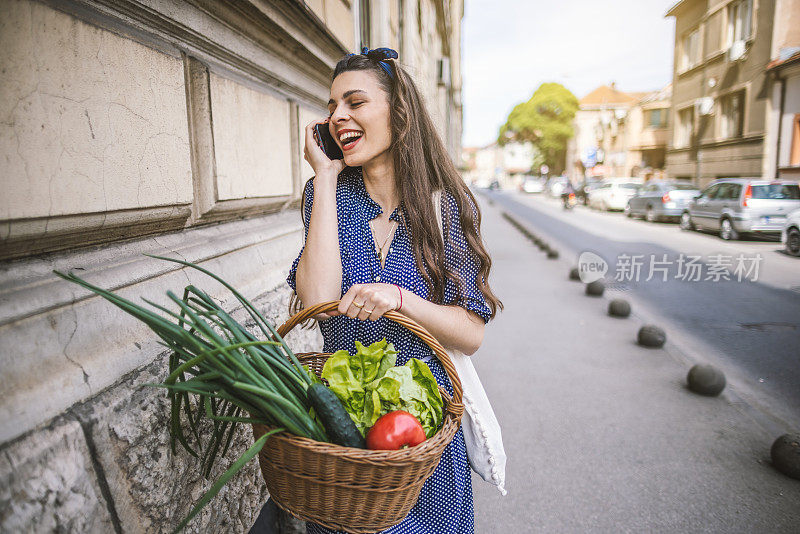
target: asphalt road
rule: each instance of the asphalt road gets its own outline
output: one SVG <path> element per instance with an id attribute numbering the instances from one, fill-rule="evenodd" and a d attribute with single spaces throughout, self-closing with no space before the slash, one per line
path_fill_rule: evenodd
<path id="1" fill-rule="evenodd" d="M 581 206 L 572 211 L 563 211 L 559 201 L 535 195 L 503 191 L 480 191 L 483 195 L 512 216 L 524 222 L 575 262 L 582 251 L 592 251 L 610 264 L 605 278 L 610 295 L 627 298 L 648 317 L 667 330 L 668 338 L 698 359 L 719 365 L 748 403 L 779 421 L 796 428 L 800 416 L 800 260 L 782 253 L 780 242 L 755 239 L 726 243 L 713 234 L 681 231 L 676 224 L 652 223 L 626 218 L 622 213 L 600 213 Z M 750 273 L 739 277 L 729 268 L 727 280 L 712 274 L 712 256 L 719 255 L 733 262 L 739 253 L 744 257 L 743 265 Z M 683 279 L 677 270 L 680 254 L 701 256 L 700 280 Z M 642 264 L 639 275 L 622 264 L 632 265 L 623 255 L 640 257 Z M 656 269 L 648 282 L 650 264 L 667 268 L 666 275 Z"/>

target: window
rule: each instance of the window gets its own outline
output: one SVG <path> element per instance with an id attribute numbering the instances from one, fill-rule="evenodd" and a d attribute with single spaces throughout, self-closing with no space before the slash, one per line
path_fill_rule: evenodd
<path id="1" fill-rule="evenodd" d="M 735 41 L 747 41 L 752 35 L 752 0 L 738 0 L 731 3 L 727 6 L 728 22 L 727 43 L 730 47 Z"/>
<path id="2" fill-rule="evenodd" d="M 710 186 L 702 192 L 702 197 L 706 199 L 713 199 L 720 187 L 719 183 L 714 185 Z"/>
<path id="3" fill-rule="evenodd" d="M 678 111 L 678 123 L 675 132 L 675 147 L 686 147 L 690 146 L 693 130 L 694 110 L 693 105 L 684 109 Z"/>
<path id="4" fill-rule="evenodd" d="M 704 49 L 704 57 L 709 57 L 727 48 L 727 38 L 726 13 L 724 9 L 711 13 L 705 23 L 705 33 L 703 37 Z"/>
<path id="5" fill-rule="evenodd" d="M 404 56 L 405 20 L 405 0 L 398 0 L 397 4 L 398 14 L 398 52 L 400 57 L 403 58 Z"/>
<path id="6" fill-rule="evenodd" d="M 715 195 L 714 194 L 713 199 L 718 200 L 725 200 L 731 198 L 731 192 L 735 184 L 729 183 L 724 183 L 719 185 Z"/>
<path id="7" fill-rule="evenodd" d="M 694 29 L 683 37 L 682 41 L 680 61 L 681 70 L 687 70 L 698 64 L 700 60 L 700 36 L 699 29 Z"/>
<path id="8" fill-rule="evenodd" d="M 370 0 L 359 0 L 359 36 L 360 42 L 359 51 L 363 46 L 370 47 L 371 36 L 370 27 L 371 23 L 370 10 L 371 12 Z"/>
<path id="9" fill-rule="evenodd" d="M 667 117 L 668 109 L 655 109 L 648 112 L 648 123 L 649 127 L 654 128 L 662 128 L 666 127 L 667 121 Z"/>
<path id="10" fill-rule="evenodd" d="M 793 184 L 771 184 L 767 185 L 756 185 L 752 186 L 752 199 L 774 199 L 779 200 L 790 199 L 795 200 L 800 199 L 800 186 Z"/>
<path id="11" fill-rule="evenodd" d="M 735 200 L 739 198 L 741 191 L 741 185 L 736 183 L 725 183 L 720 185 L 720 187 L 715 197 L 716 200 Z"/>
<path id="12" fill-rule="evenodd" d="M 722 97 L 720 101 L 720 128 L 719 133 L 721 138 L 727 139 L 741 136 L 743 132 L 743 108 L 744 92 L 738 92 Z"/>

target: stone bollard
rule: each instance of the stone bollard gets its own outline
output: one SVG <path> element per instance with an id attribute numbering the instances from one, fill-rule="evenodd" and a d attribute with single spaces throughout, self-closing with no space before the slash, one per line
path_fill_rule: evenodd
<path id="1" fill-rule="evenodd" d="M 556 250 L 551 248 L 547 250 L 547 258 L 550 259 L 558 259 L 560 253 Z"/>
<path id="2" fill-rule="evenodd" d="M 569 276 L 569 280 L 578 281 L 580 281 L 580 275 L 579 270 L 577 267 L 573 267 L 570 271 Z"/>
<path id="3" fill-rule="evenodd" d="M 625 318 L 629 316 L 631 312 L 631 305 L 627 300 L 623 299 L 613 299 L 609 304 L 608 310 L 608 314 L 615 317 Z"/>
<path id="4" fill-rule="evenodd" d="M 687 383 L 690 390 L 701 395 L 710 396 L 716 396 L 720 394 L 725 387 L 726 381 L 724 374 L 718 369 L 710 365 L 698 364 L 691 368 L 687 376 Z"/>
<path id="5" fill-rule="evenodd" d="M 640 345 L 651 348 L 658 348 L 663 346 L 666 340 L 666 335 L 664 330 L 654 325 L 645 325 L 640 328 L 637 336 L 637 340 Z"/>
<path id="6" fill-rule="evenodd" d="M 603 295 L 605 287 L 603 280 L 597 280 L 586 284 L 585 291 L 586 295 L 599 297 Z"/>
<path id="7" fill-rule="evenodd" d="M 771 448 L 771 457 L 773 465 L 777 470 L 786 475 L 796 479 L 800 479 L 800 434 L 785 434 L 776 439 Z"/>

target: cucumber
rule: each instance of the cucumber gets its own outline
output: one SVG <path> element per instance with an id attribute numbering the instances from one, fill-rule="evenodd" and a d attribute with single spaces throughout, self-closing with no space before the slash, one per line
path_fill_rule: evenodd
<path id="1" fill-rule="evenodd" d="M 323 384 L 318 383 L 308 386 L 308 398 L 311 404 L 333 443 L 347 447 L 366 448 L 365 440 L 352 420 L 339 399 L 330 389 Z"/>

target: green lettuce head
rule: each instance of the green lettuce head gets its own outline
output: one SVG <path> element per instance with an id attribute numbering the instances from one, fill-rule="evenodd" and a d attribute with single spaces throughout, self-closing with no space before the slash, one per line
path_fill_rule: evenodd
<path id="1" fill-rule="evenodd" d="M 442 421 L 443 403 L 436 381 L 427 365 L 416 359 L 411 359 L 403 367 L 396 367 L 397 353 L 392 344 L 383 339 L 366 347 L 356 340 L 357 353 L 352 355 L 342 349 L 330 356 L 323 367 L 322 378 L 328 381 L 330 388 L 339 398 L 355 424 L 363 435 L 384 414 L 397 410 L 404 410 L 414 415 L 420 422 L 429 438 L 435 433 Z"/>

